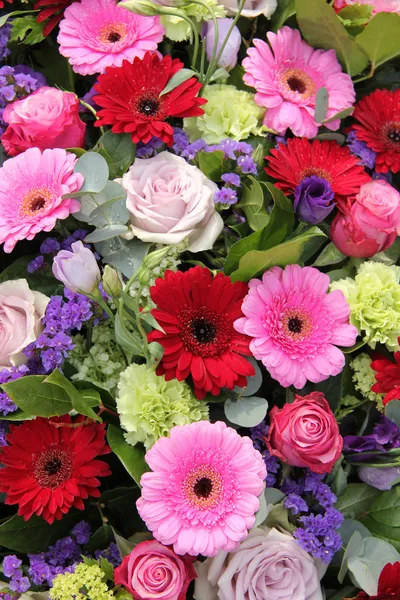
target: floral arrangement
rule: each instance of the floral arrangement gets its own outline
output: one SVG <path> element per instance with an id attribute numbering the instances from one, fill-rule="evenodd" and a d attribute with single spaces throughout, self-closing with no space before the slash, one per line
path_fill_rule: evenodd
<path id="1" fill-rule="evenodd" d="M 400 147 L 400 0 L 1 0 L 0 17 L 0 600 L 400 600 Z"/>

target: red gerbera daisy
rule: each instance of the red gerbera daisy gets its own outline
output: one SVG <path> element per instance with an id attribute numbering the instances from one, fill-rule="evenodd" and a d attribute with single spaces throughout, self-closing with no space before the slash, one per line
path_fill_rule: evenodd
<path id="1" fill-rule="evenodd" d="M 380 574 L 378 585 L 378 591 L 377 595 L 370 596 L 364 592 L 360 592 L 353 600 L 400 600 L 400 561 L 393 564 L 387 563 Z"/>
<path id="2" fill-rule="evenodd" d="M 266 157 L 268 164 L 266 169 L 267 174 L 276 179 L 275 186 L 280 189 L 287 195 L 292 194 L 299 183 L 305 178 L 314 175 L 325 179 L 329 182 L 339 208 L 345 208 L 347 198 L 358 194 L 361 185 L 370 181 L 370 177 L 359 163 L 359 159 L 352 155 L 347 147 L 342 147 L 335 141 L 310 141 L 305 138 L 294 138 L 287 141 L 287 145 L 279 144 L 278 148 L 272 149 L 270 155 Z"/>
<path id="3" fill-rule="evenodd" d="M 4 8 L 4 0 L 0 0 L 0 8 Z M 5 0 L 10 4 L 12 4 L 13 0 Z"/>
<path id="4" fill-rule="evenodd" d="M 171 146 L 173 142 L 173 127 L 164 121 L 169 117 L 189 117 L 202 115 L 204 111 L 199 107 L 207 101 L 197 96 L 202 84 L 193 77 L 182 83 L 169 92 L 161 95 L 161 93 L 171 79 L 183 66 L 182 62 L 169 56 L 161 58 L 155 53 L 146 52 L 143 59 L 135 57 L 133 64 L 125 60 L 121 67 L 110 67 L 106 69 L 105 73 L 99 76 L 95 89 L 100 94 L 94 97 L 94 101 L 103 108 L 97 112 L 99 118 L 96 122 L 96 126 L 111 125 L 114 133 L 130 133 L 134 143 L 141 142 L 148 143 L 153 136 L 159 139 Z"/>
<path id="5" fill-rule="evenodd" d="M 42 9 L 36 19 L 38 23 L 45 21 L 47 21 L 43 30 L 43 35 L 45 36 L 49 35 L 62 19 L 64 14 L 65 9 L 77 0 L 37 0 L 34 5 L 34 9 L 38 10 Z"/>
<path id="6" fill-rule="evenodd" d="M 107 454 L 111 451 L 105 441 L 105 425 L 92 422 L 84 425 L 84 416 L 78 416 L 73 422 L 69 415 L 50 420 L 41 418 L 25 422 L 20 426 L 11 425 L 7 440 L 8 445 L 1 448 L 0 463 L 5 467 L 0 469 L 0 491 L 8 494 L 4 504 L 19 505 L 18 514 L 27 520 L 34 514 L 41 516 L 50 524 L 56 519 L 60 519 L 73 507 L 84 510 L 84 498 L 101 496 L 98 488 L 100 484 L 98 477 L 109 476 L 111 472 L 107 463 L 101 460 L 96 460 L 97 456 Z"/>
<path id="7" fill-rule="evenodd" d="M 377 153 L 376 164 L 376 171 L 385 173 L 391 171 L 395 173 L 400 170 L 400 89 L 393 91 L 384 89 L 382 90 L 377 90 L 361 99 L 356 106 L 353 117 L 359 122 L 351 127 L 355 131 L 358 139 L 364 141 L 368 147 Z"/>
<path id="8" fill-rule="evenodd" d="M 251 355 L 248 337 L 235 331 L 233 324 L 236 319 L 242 316 L 241 306 L 248 289 L 247 284 L 240 282 L 232 283 L 230 278 L 219 272 L 214 278 L 209 269 L 198 266 L 184 273 L 178 272 L 166 271 L 164 279 L 158 278 L 154 286 L 150 289 L 151 297 L 157 308 L 152 310 L 152 314 L 163 328 L 165 333 L 155 330 L 148 335 L 149 341 L 156 341 L 164 347 L 164 355 L 157 369 L 157 375 L 165 375 L 166 380 L 177 379 L 181 381 L 192 375 L 196 397 L 201 399 L 209 392 L 217 396 L 223 386 L 231 390 L 235 385 L 243 387 L 247 384 L 246 376 L 254 375 L 254 368 L 242 355 Z"/>
<path id="9" fill-rule="evenodd" d="M 375 379 L 378 381 L 370 388 L 373 392 L 386 394 L 382 403 L 385 405 L 392 400 L 400 399 L 400 352 L 395 352 L 393 356 L 394 356 L 395 363 L 387 358 L 378 355 L 371 363 L 371 368 L 376 372 Z"/>

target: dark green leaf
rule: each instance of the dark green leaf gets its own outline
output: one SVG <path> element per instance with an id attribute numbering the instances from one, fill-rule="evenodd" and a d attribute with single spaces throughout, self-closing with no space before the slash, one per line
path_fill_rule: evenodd
<path id="1" fill-rule="evenodd" d="M 335 507 L 338 510 L 347 518 L 354 518 L 358 519 L 370 510 L 373 500 L 381 493 L 376 489 L 363 483 L 350 483 L 347 487 L 343 495 L 338 500 Z M 363 522 L 369 529 L 369 526 L 363 521 Z"/>
<path id="2" fill-rule="evenodd" d="M 236 207 L 242 209 L 246 216 L 247 222 L 250 227 L 254 232 L 264 228 L 268 224 L 270 217 L 267 212 L 264 205 L 264 195 L 263 190 L 260 184 L 256 179 L 249 177 L 251 184 L 250 188 L 244 185 L 242 187 L 242 194 L 241 201 L 236 205 Z"/>
<path id="3" fill-rule="evenodd" d="M 274 32 L 277 32 L 291 16 L 295 15 L 296 11 L 295 4 L 295 0 L 279 0 L 278 5 L 271 19 L 271 27 Z"/>
<path id="4" fill-rule="evenodd" d="M 313 264 L 313 266 L 320 267 L 338 263 L 344 261 L 347 257 L 341 253 L 333 243 L 329 243 L 322 251 L 318 257 Z"/>
<path id="5" fill-rule="evenodd" d="M 400 528 L 400 489 L 396 487 L 388 491 L 383 492 L 375 499 L 370 509 L 369 513 L 372 518 L 380 524 L 389 527 Z"/>
<path id="6" fill-rule="evenodd" d="M 46 376 L 32 376 L 26 376 L 14 381 L 2 385 L 2 387 L 17 406 L 26 413 L 37 416 L 48 417 L 63 415 L 73 409 L 71 399 L 66 391 L 61 387 L 45 382 Z"/>
<path id="7" fill-rule="evenodd" d="M 107 131 L 98 141 L 93 150 L 101 154 L 107 162 L 110 171 L 109 178 L 113 180 L 122 176 L 134 162 L 136 150 L 135 144 L 133 143 L 129 134 L 115 134 L 111 131 Z"/>
<path id="8" fill-rule="evenodd" d="M 344 65 L 347 73 L 353 76 L 358 74 L 364 70 L 368 63 L 368 56 L 352 38 L 338 18 L 335 11 L 332 6 L 326 3 L 326 0 L 296 0 L 296 16 L 302 35 L 313 48 L 334 49 L 340 62 Z"/>
<path id="9" fill-rule="evenodd" d="M 113 425 L 109 425 L 107 432 L 107 439 L 112 451 L 116 454 L 127 471 L 137 485 L 140 485 L 140 479 L 143 473 L 149 470 L 144 458 L 144 452 L 138 447 L 132 447 L 125 441 L 122 430 Z"/>
<path id="10" fill-rule="evenodd" d="M 27 15 L 25 16 L 16 18 L 12 22 L 12 27 L 10 37 L 10 41 L 23 42 L 24 44 L 33 45 L 39 43 L 44 40 L 43 29 L 45 23 L 37 23 L 35 15 Z"/>
<path id="11" fill-rule="evenodd" d="M 119 550 L 122 557 L 123 558 L 131 553 L 131 552 L 135 546 L 135 544 L 126 539 L 119 535 L 114 531 L 114 538 Z"/>
<path id="12" fill-rule="evenodd" d="M 205 176 L 213 181 L 220 181 L 223 171 L 223 163 L 225 155 L 223 151 L 218 150 L 213 152 L 209 152 L 201 151 L 198 155 L 199 167 Z"/>
<path id="13" fill-rule="evenodd" d="M 100 422 L 101 422 L 101 418 L 94 412 L 90 405 L 86 402 L 84 397 L 64 375 L 57 369 L 45 378 L 44 383 L 46 385 L 51 384 L 55 386 L 58 386 L 59 390 L 65 392 L 69 396 L 72 408 L 80 414 L 84 415 Z"/>
<path id="14" fill-rule="evenodd" d="M 396 527 L 386 526 L 379 523 L 371 516 L 367 514 L 362 518 L 362 522 L 369 530 L 372 536 L 379 538 L 389 542 L 400 552 L 400 527 Z"/>
<path id="15" fill-rule="evenodd" d="M 26 554 L 38 552 L 47 550 L 50 544 L 70 533 L 71 529 L 78 521 L 82 520 L 82 512 L 74 510 L 63 517 L 61 521 L 56 521 L 50 525 L 41 517 L 34 515 L 27 521 L 16 515 L 11 518 L 0 526 L 0 545 L 10 550 Z"/>
<path id="16" fill-rule="evenodd" d="M 5 281 L 23 278 L 27 280 L 31 288 L 49 296 L 55 295 L 60 287 L 60 283 L 53 276 L 50 266 L 48 267 L 47 271 L 42 270 L 31 275 L 27 271 L 27 266 L 36 256 L 31 255 L 29 256 L 23 256 L 17 259 L 0 274 L 0 284 Z"/>
<path id="17" fill-rule="evenodd" d="M 370 59 L 373 71 L 379 66 L 388 61 L 400 55 L 400 16 L 394 13 L 388 13 L 382 12 L 374 16 L 362 32 L 357 36 L 356 41 Z"/>
<path id="18" fill-rule="evenodd" d="M 9 19 L 18 15 L 27 15 L 28 10 L 19 10 L 15 11 L 9 12 L 0 17 L 0 27 L 2 27 L 7 21 Z M 28 11 L 31 12 L 37 13 L 39 11 Z"/>
<path id="19" fill-rule="evenodd" d="M 108 524 L 103 524 L 98 528 L 90 538 L 88 543 L 85 547 L 85 551 L 88 553 L 92 553 L 97 550 L 104 549 L 113 541 L 114 537 L 112 528 Z"/>

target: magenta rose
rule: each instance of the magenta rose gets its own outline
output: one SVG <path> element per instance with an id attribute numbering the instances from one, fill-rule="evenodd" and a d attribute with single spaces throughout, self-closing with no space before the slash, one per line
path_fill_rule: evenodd
<path id="1" fill-rule="evenodd" d="M 124 557 L 122 564 L 114 571 L 115 583 L 123 586 L 130 592 L 135 600 L 146 600 L 150 598 L 160 600 L 185 600 L 188 587 L 191 581 L 197 576 L 192 563 L 194 559 L 187 556 L 178 556 L 174 551 L 155 540 L 140 542 L 128 556 Z"/>
<path id="2" fill-rule="evenodd" d="M 293 466 L 307 468 L 316 473 L 329 473 L 341 454 L 343 445 L 343 440 L 340 434 L 337 422 L 326 400 L 321 392 L 313 392 L 304 397 L 296 395 L 294 402 L 286 404 L 281 410 L 274 406 L 270 413 L 270 427 L 266 441 L 267 446 L 271 454 Z"/>
<path id="3" fill-rule="evenodd" d="M 37 147 L 41 150 L 59 148 L 63 149 L 77 147 L 83 147 L 86 127 L 85 123 L 79 118 L 79 100 L 75 94 L 68 92 L 64 92 L 55 88 L 45 86 L 25 98 L 9 104 L 4 110 L 3 117 L 8 126 L 1 139 L 2 144 L 9 155 L 15 156 L 32 147 Z"/>
<path id="4" fill-rule="evenodd" d="M 331 239 L 340 251 L 347 256 L 361 257 L 368 258 L 390 247 L 400 233 L 400 193 L 384 180 L 375 180 L 363 185 L 354 202 L 349 205 L 347 214 L 338 214 L 332 224 L 330 235 Z"/>

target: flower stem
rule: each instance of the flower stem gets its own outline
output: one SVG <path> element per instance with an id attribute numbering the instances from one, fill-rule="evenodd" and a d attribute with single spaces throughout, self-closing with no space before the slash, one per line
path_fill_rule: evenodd
<path id="1" fill-rule="evenodd" d="M 193 41 L 194 47 L 193 55 L 191 64 L 191 68 L 195 69 L 196 64 L 199 51 L 199 38 L 197 30 L 195 25 L 193 21 L 186 15 L 182 11 L 176 10 L 167 10 L 163 9 L 159 11 L 161 15 L 178 17 L 184 20 L 189 24 L 191 31 L 191 37 Z"/>
<path id="2" fill-rule="evenodd" d="M 214 41 L 212 55 L 206 74 L 206 79 L 208 72 L 212 68 L 211 76 L 215 69 L 214 62 L 218 49 L 219 34 L 218 25 L 217 19 L 215 13 L 211 7 L 206 4 L 203 0 L 192 0 L 191 3 L 197 4 L 206 8 L 210 14 L 213 22 L 214 28 Z"/>

